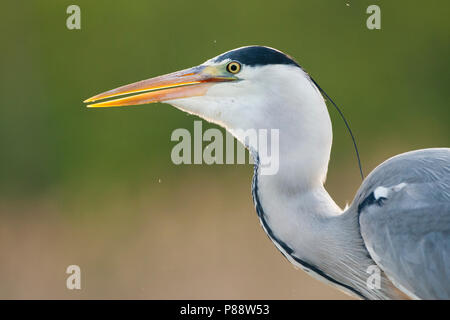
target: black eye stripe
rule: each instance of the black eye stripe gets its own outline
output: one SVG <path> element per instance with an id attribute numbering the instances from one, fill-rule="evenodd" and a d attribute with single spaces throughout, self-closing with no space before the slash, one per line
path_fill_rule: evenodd
<path id="1" fill-rule="evenodd" d="M 300 67 L 291 57 L 281 52 L 274 49 L 262 46 L 250 46 L 232 50 L 225 53 L 215 58 L 214 62 L 220 62 L 229 59 L 233 61 L 238 61 L 244 65 L 249 66 L 255 66 L 273 64 L 281 64 L 292 65 Z"/>

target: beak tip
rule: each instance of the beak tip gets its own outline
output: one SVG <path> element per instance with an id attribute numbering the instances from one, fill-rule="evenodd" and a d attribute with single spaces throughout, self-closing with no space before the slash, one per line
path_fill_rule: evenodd
<path id="1" fill-rule="evenodd" d="M 85 108 L 96 108 L 102 106 L 98 104 L 90 104 L 85 106 L 87 107 Z"/>

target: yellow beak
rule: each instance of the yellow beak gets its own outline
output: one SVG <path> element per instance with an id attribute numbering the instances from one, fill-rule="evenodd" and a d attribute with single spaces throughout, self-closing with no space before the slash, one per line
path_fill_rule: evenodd
<path id="1" fill-rule="evenodd" d="M 100 100 L 118 97 L 119 96 L 128 95 L 125 97 L 111 100 L 87 105 L 87 107 L 105 107 L 122 106 L 137 105 L 191 97 L 204 95 L 210 86 L 217 82 L 230 81 L 236 80 L 236 77 L 230 76 L 221 76 L 216 68 L 211 66 L 198 66 L 192 68 L 141 81 L 110 90 L 94 96 L 84 101 L 86 103 L 91 103 Z"/>

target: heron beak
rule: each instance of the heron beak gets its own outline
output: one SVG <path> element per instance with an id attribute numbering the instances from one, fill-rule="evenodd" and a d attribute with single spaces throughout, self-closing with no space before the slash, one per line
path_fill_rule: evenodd
<path id="1" fill-rule="evenodd" d="M 204 95 L 210 86 L 217 82 L 232 81 L 238 78 L 227 75 L 221 75 L 217 68 L 210 66 L 198 66 L 192 68 L 145 80 L 119 87 L 94 96 L 84 101 L 86 103 L 91 103 L 100 100 L 125 96 L 121 98 L 90 104 L 86 107 L 113 107 L 135 105 L 145 104 Z"/>

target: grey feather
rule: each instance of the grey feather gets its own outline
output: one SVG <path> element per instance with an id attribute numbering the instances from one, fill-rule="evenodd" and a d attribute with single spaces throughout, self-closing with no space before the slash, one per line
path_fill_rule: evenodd
<path id="1" fill-rule="evenodd" d="M 361 233 L 367 248 L 372 258 L 398 288 L 408 294 L 420 299 L 450 299 L 450 148 L 437 148 L 414 151 L 396 156 L 384 162 L 373 171 L 362 184 L 349 211 L 358 211 Z"/>

